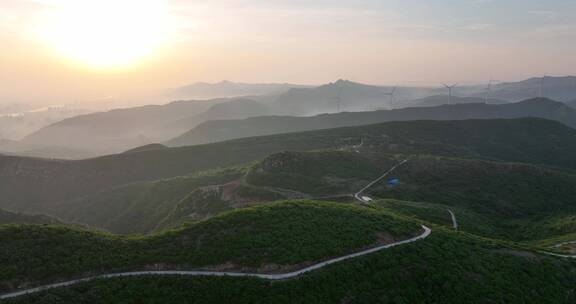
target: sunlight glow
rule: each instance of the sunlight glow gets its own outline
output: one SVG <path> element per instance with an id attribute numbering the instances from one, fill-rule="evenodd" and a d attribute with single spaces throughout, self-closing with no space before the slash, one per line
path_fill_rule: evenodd
<path id="1" fill-rule="evenodd" d="M 42 38 L 46 43 L 68 61 L 95 69 L 121 69 L 135 65 L 152 55 L 170 38 L 170 20 L 167 7 L 161 0 L 55 0 L 53 8 L 45 17 L 39 30 Z"/>

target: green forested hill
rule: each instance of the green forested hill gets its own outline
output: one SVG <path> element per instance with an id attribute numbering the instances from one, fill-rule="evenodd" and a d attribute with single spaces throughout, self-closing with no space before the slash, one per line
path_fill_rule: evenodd
<path id="1" fill-rule="evenodd" d="M 383 182 L 374 186 L 366 194 L 378 198 L 388 198 L 409 201 L 442 204 L 445 216 L 447 208 L 457 208 L 459 214 L 470 217 L 462 226 L 464 230 L 487 236 L 517 240 L 536 240 L 576 232 L 576 220 L 573 215 L 576 211 L 576 174 L 528 164 L 434 156 L 411 156 L 408 162 L 394 171 L 389 178 L 399 178 L 401 182 L 399 186 L 388 186 Z M 353 152 L 292 152 L 272 155 L 253 167 L 247 176 L 247 181 L 256 186 L 280 187 L 320 196 L 341 193 L 353 193 L 407 156 L 389 156 L 374 152 L 357 153 Z"/>
<path id="2" fill-rule="evenodd" d="M 190 193 L 202 193 L 204 187 L 228 183 L 241 177 L 244 173 L 245 168 L 230 168 L 221 170 L 206 171 L 195 174 L 154 181 L 136 182 L 120 186 L 90 195 L 63 202 L 51 207 L 50 212 L 69 222 L 81 223 L 91 227 L 117 233 L 127 234 L 134 233 L 147 233 L 155 230 Z"/>
<path id="3" fill-rule="evenodd" d="M 331 256 L 341 255 L 373 244 L 385 234 L 385 239 L 405 239 L 417 233 L 420 220 L 433 228 L 432 236 L 422 241 L 338 264 L 293 280 L 271 283 L 255 279 L 219 278 L 146 277 L 102 280 L 10 301 L 7 303 L 119 303 L 327 303 L 482 303 L 491 302 L 514 303 L 570 303 L 576 299 L 573 289 L 576 279 L 573 261 L 539 254 L 541 248 L 530 245 L 545 239 L 566 237 L 575 232 L 573 221 L 576 177 L 571 170 L 557 170 L 536 165 L 492 160 L 471 153 L 465 158 L 427 155 L 413 156 L 383 154 L 380 146 L 364 139 L 363 145 L 344 146 L 340 151 L 286 152 L 271 155 L 253 165 L 152 182 L 138 183 L 110 190 L 92 202 L 95 211 L 100 203 L 112 214 L 119 213 L 112 208 L 129 206 L 127 216 L 142 206 L 145 211 L 162 202 L 185 215 L 203 208 L 214 208 L 214 214 L 236 206 L 219 209 L 218 201 L 197 195 L 195 187 L 232 180 L 254 191 L 289 191 L 313 196 L 353 192 L 408 156 L 409 161 L 391 174 L 389 178 L 400 178 L 401 184 L 393 187 L 381 184 L 364 193 L 376 199 L 385 198 L 366 207 L 345 203 L 287 202 L 242 209 L 188 225 L 180 229 L 146 237 L 124 237 L 50 226 L 0 226 L 0 266 L 6 270 L 0 276 L 4 290 L 12 290 L 26 282 L 38 283 L 97 273 L 143 269 L 211 269 L 241 271 L 283 271 Z M 461 233 L 452 232 L 448 209 L 453 210 L 458 218 Z M 226 195 L 247 190 L 237 186 Z M 157 220 L 152 213 L 134 213 Z M 117 198 L 107 205 L 107 199 Z"/>
<path id="4" fill-rule="evenodd" d="M 423 241 L 394 248 L 337 264 L 290 281 L 270 282 L 257 279 L 214 277 L 197 278 L 173 276 L 159 277 L 142 277 L 100 280 L 19 298 L 6 303 L 157 303 L 322 303 L 328 304 L 339 303 L 433 303 L 437 304 L 452 303 L 549 303 L 553 304 L 572 303 L 576 300 L 574 290 L 576 279 L 573 270 L 575 266 L 573 261 L 544 256 L 489 240 L 462 233 L 455 233 L 436 228 L 430 237 Z"/>
<path id="5" fill-rule="evenodd" d="M 374 124 L 393 121 L 441 120 L 490 119 L 508 119 L 530 117 L 535 117 L 557 121 L 571 127 L 576 127 L 576 110 L 563 103 L 544 98 L 537 98 L 515 103 L 495 105 L 489 104 L 480 103 L 445 105 L 430 107 L 419 107 L 367 112 L 348 112 L 305 117 L 279 116 L 267 116 L 236 120 L 222 120 L 208 121 L 166 143 L 171 146 L 181 146 L 202 144 L 247 137 L 305 131 Z M 443 103 L 446 103 L 446 97 L 442 95 Z"/>
<path id="6" fill-rule="evenodd" d="M 555 122 L 538 119 L 520 119 L 514 120 L 427 121 L 397 122 L 366 126 L 250 138 L 207 145 L 136 152 L 79 161 L 62 161 L 0 156 L 0 207 L 29 212 L 49 212 L 56 202 L 63 202 L 136 181 L 148 181 L 190 174 L 205 170 L 242 164 L 263 158 L 272 153 L 287 151 L 336 150 L 354 150 L 358 145 L 387 154 L 425 154 L 458 156 L 543 164 L 567 168 L 576 168 L 576 130 L 567 127 Z"/>
<path id="7" fill-rule="evenodd" d="M 234 271 L 273 272 L 294 269 L 331 257 L 344 255 L 378 244 L 385 244 L 409 238 L 423 232 L 417 222 L 404 220 L 385 210 L 373 209 L 347 204 L 306 201 L 288 201 L 234 211 L 172 231 L 147 237 L 124 237 L 73 229 L 61 226 L 9 225 L 0 226 L 0 292 L 77 276 L 83 276 L 104 272 L 151 269 L 213 269 Z"/>

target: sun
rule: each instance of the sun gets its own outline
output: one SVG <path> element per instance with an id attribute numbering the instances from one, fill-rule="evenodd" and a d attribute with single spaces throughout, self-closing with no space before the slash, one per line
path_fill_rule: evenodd
<path id="1" fill-rule="evenodd" d="M 55 0 L 50 11 L 43 20 L 40 32 L 43 40 L 62 57 L 73 63 L 96 69 L 120 69 L 136 65 L 156 52 L 167 40 L 170 34 L 170 20 L 167 8 L 163 1 L 159 0 Z"/>

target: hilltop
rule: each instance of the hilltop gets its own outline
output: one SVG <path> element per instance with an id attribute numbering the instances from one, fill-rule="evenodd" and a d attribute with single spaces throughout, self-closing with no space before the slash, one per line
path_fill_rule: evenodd
<path id="1" fill-rule="evenodd" d="M 168 90 L 164 93 L 171 98 L 183 99 L 196 98 L 222 98 L 237 97 L 255 95 L 274 95 L 283 93 L 292 88 L 304 88 L 308 86 L 285 83 L 243 83 L 225 80 L 215 83 L 199 82 Z"/>

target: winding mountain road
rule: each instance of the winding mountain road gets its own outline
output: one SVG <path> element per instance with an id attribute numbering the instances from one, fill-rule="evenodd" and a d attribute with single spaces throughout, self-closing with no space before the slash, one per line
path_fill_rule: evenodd
<path id="1" fill-rule="evenodd" d="M 324 261 L 302 269 L 288 273 L 276 274 L 245 273 L 235 272 L 199 271 L 148 271 L 124 272 L 99 275 L 53 284 L 38 287 L 19 291 L 2 295 L 0 295 L 0 299 L 7 299 L 55 288 L 65 287 L 96 279 L 103 279 L 121 277 L 143 276 L 156 275 L 170 275 L 193 276 L 219 276 L 242 277 L 254 277 L 267 280 L 284 280 L 294 278 L 306 273 L 322 268 L 335 263 L 369 254 L 386 249 L 415 242 L 426 238 L 432 233 L 429 227 L 422 225 L 423 232 L 419 235 L 409 239 L 375 247 L 358 252 L 343 256 Z"/>
<path id="2" fill-rule="evenodd" d="M 448 211 L 450 215 L 452 220 L 453 228 L 456 231 L 458 231 L 458 223 L 456 217 L 454 213 L 451 209 L 448 209 Z"/>
<path id="3" fill-rule="evenodd" d="M 576 241 L 566 241 L 568 242 L 564 242 L 556 244 L 550 247 L 554 248 L 557 248 L 565 245 L 574 244 L 576 243 Z"/>
<path id="4" fill-rule="evenodd" d="M 157 276 L 170 275 L 193 276 L 218 276 L 241 277 L 254 277 L 267 280 L 284 280 L 297 277 L 309 272 L 323 268 L 329 265 L 394 247 L 411 243 L 427 238 L 433 232 L 429 227 L 422 225 L 423 232 L 419 235 L 409 239 L 375 247 L 354 253 L 327 260 L 293 272 L 278 274 L 244 273 L 238 272 L 200 271 L 186 271 L 176 270 L 172 271 L 168 270 L 162 271 L 145 271 L 125 272 L 105 274 L 67 281 L 18 291 L 2 295 L 0 295 L 0 300 L 3 299 L 13 298 L 50 289 L 65 287 L 96 279 L 102 279 L 122 277 L 144 276 L 159 275 Z M 409 160 L 406 159 L 397 164 L 381 176 L 353 195 L 356 199 L 363 203 L 368 203 L 359 195 L 384 178 L 392 172 L 398 167 L 405 163 Z"/>
<path id="5" fill-rule="evenodd" d="M 360 195 L 378 182 L 379 182 L 390 174 L 394 171 L 399 167 L 403 165 L 409 161 L 409 159 L 404 159 L 404 160 L 400 162 L 394 166 L 382 175 L 376 179 L 371 182 L 363 188 L 354 194 L 354 198 L 358 200 L 359 202 L 364 203 L 369 203 L 369 200 L 365 199 L 367 198 Z"/>
<path id="6" fill-rule="evenodd" d="M 564 258 L 576 258 L 576 255 L 563 254 L 555 253 L 544 251 L 539 251 L 542 253 L 547 255 L 559 257 Z M 572 244 L 576 243 L 576 241 L 567 241 L 569 242 L 564 242 L 560 243 L 550 246 L 550 248 L 556 248 L 560 247 L 564 245 Z"/>

